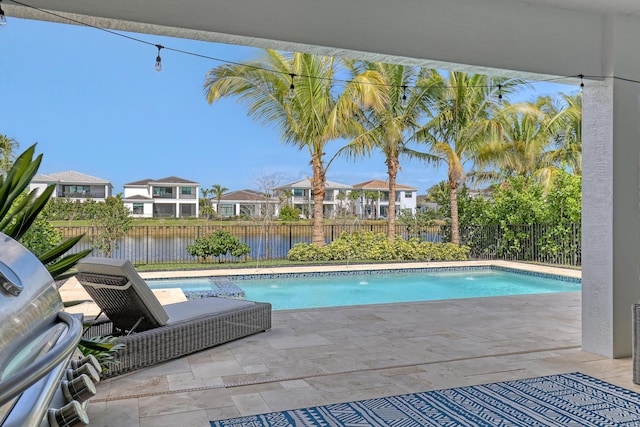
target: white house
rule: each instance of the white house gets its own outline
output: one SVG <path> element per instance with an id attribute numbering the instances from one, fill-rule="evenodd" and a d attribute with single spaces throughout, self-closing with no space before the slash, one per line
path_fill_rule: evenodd
<path id="1" fill-rule="evenodd" d="M 245 189 L 245 190 L 232 191 L 223 195 L 220 201 L 220 211 L 219 213 L 221 217 L 227 217 L 244 216 L 252 218 L 262 218 L 268 211 L 273 216 L 279 216 L 279 202 L 278 198 L 272 197 L 268 197 L 258 191 Z M 217 200 L 212 198 L 211 203 L 215 211 L 217 208 Z"/>
<path id="2" fill-rule="evenodd" d="M 314 202 L 310 178 L 307 178 L 302 180 L 287 184 L 277 188 L 276 192 L 285 192 L 289 193 L 289 201 L 292 207 L 300 209 L 304 217 L 310 218 L 313 214 L 313 208 Z M 330 218 L 336 216 L 338 209 L 346 203 L 346 199 L 342 200 L 341 194 L 348 194 L 352 188 L 351 186 L 330 181 L 325 181 L 325 194 L 323 202 L 323 216 Z"/>
<path id="3" fill-rule="evenodd" d="M 156 180 L 146 179 L 124 184 L 124 205 L 128 207 L 133 216 L 146 218 L 157 217 L 199 217 L 199 206 L 198 201 L 199 183 L 172 176 Z"/>
<path id="4" fill-rule="evenodd" d="M 36 189 L 40 195 L 49 184 L 55 184 L 55 189 L 52 194 L 51 198 L 67 198 L 71 200 L 84 200 L 91 199 L 97 201 L 105 201 L 106 197 L 111 197 L 113 187 L 110 181 L 82 173 L 70 170 L 62 172 L 47 174 L 38 174 L 33 177 L 29 186 L 30 191 Z"/>
<path id="5" fill-rule="evenodd" d="M 372 180 L 353 185 L 353 189 L 361 192 L 360 197 L 356 207 L 356 214 L 362 218 L 375 219 L 386 218 L 388 214 L 389 204 L 389 182 L 380 180 Z M 396 193 L 395 210 L 396 214 L 402 210 L 409 210 L 415 215 L 417 203 L 417 188 L 400 184 L 396 184 Z"/>

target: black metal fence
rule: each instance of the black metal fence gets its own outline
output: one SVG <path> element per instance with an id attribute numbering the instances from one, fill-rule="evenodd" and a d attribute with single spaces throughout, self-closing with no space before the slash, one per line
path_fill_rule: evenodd
<path id="1" fill-rule="evenodd" d="M 493 260 L 497 259 L 517 261 L 531 261 L 549 264 L 577 266 L 581 266 L 581 223 L 576 223 L 563 224 L 506 225 L 472 226 L 463 226 L 460 230 L 460 243 L 471 247 L 470 255 L 472 258 Z"/>
<path id="2" fill-rule="evenodd" d="M 220 229 L 225 230 L 252 248 L 249 257 L 256 260 L 265 259 L 285 259 L 289 250 L 298 242 L 310 243 L 312 239 L 312 226 L 308 224 L 237 224 L 231 225 L 219 224 L 199 226 L 163 226 L 159 225 L 135 226 L 118 242 L 111 255 L 114 258 L 128 259 L 138 264 L 171 263 L 190 263 L 199 261 L 187 252 L 186 247 L 194 243 L 196 238 L 207 236 Z M 580 224 L 562 225 L 479 226 L 463 226 L 460 231 L 461 244 L 470 246 L 472 259 L 499 259 L 519 261 L 535 261 L 544 263 L 580 266 L 581 260 L 581 235 Z M 339 237 L 343 232 L 370 231 L 377 233 L 387 233 L 387 223 L 363 224 L 355 222 L 347 224 L 332 224 L 324 226 L 324 236 L 327 243 Z M 92 247 L 93 236 L 99 231 L 94 227 L 71 227 L 56 227 L 65 238 L 85 234 L 79 245 L 73 249 L 77 251 Z M 434 242 L 449 241 L 449 227 L 434 226 L 422 230 L 417 238 Z M 398 223 L 395 233 L 405 239 L 415 237 L 407 226 Z"/>

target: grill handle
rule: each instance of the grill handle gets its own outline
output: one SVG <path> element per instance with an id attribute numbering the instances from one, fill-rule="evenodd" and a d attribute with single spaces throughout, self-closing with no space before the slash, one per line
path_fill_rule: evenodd
<path id="1" fill-rule="evenodd" d="M 82 332 L 82 323 L 80 319 L 72 316 L 65 312 L 58 312 L 58 319 L 67 325 L 68 329 L 66 334 L 61 337 L 54 347 L 34 363 L 9 378 L 5 381 L 0 383 L 0 407 L 23 392 L 29 387 L 41 379 L 46 375 L 57 365 L 61 363 L 74 352 L 80 340 Z"/>

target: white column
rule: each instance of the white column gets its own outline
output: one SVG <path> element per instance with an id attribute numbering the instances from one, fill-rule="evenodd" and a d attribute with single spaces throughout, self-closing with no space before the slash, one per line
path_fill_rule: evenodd
<path id="1" fill-rule="evenodd" d="M 583 350 L 614 358 L 630 356 L 632 344 L 631 305 L 640 299 L 640 184 L 640 84 L 619 79 L 608 79 L 600 83 L 587 82 L 583 97 L 583 245 L 582 270 L 583 281 L 582 316 L 582 342 Z M 604 59 L 604 74 L 636 80 L 640 77 L 640 64 L 637 55 L 629 56 L 637 48 L 638 30 L 629 26 L 630 22 L 617 18 L 609 22 L 604 51 L 611 55 Z"/>

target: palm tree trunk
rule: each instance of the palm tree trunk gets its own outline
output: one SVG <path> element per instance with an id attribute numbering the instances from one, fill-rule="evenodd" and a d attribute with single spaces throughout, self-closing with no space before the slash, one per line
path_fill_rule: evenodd
<path id="1" fill-rule="evenodd" d="M 458 244 L 459 246 L 459 217 L 457 195 L 457 183 L 454 181 L 449 181 L 450 196 L 451 216 L 451 243 Z"/>
<path id="2" fill-rule="evenodd" d="M 326 180 L 325 171 L 320 158 L 315 152 L 312 156 L 313 177 L 312 180 L 312 187 L 314 194 L 314 200 L 312 234 L 312 243 L 323 247 L 325 244 L 323 229 L 323 206 Z"/>
<path id="3" fill-rule="evenodd" d="M 392 158 L 394 159 L 389 159 L 387 163 L 388 167 L 389 187 L 389 193 L 388 220 L 388 229 L 387 236 L 390 241 L 394 241 L 395 237 L 395 213 L 396 191 L 396 180 L 399 167 L 399 163 L 397 158 Z"/>

